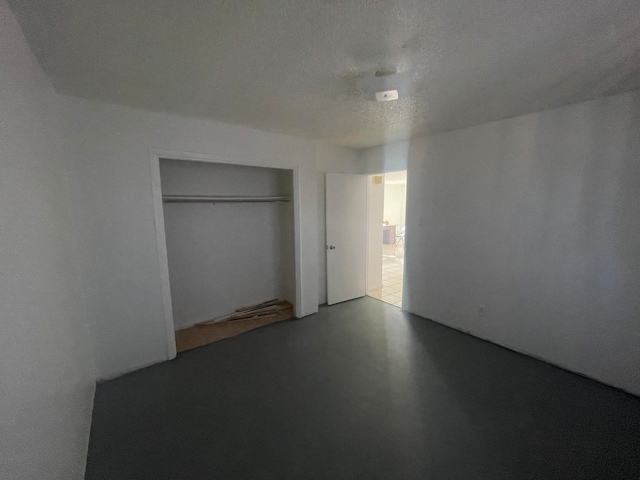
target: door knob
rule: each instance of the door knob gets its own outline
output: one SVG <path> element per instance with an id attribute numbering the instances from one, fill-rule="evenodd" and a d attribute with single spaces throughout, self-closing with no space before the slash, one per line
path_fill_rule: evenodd
<path id="1" fill-rule="evenodd" d="M 336 247 L 333 245 L 328 245 L 327 248 L 329 250 L 334 250 Z"/>

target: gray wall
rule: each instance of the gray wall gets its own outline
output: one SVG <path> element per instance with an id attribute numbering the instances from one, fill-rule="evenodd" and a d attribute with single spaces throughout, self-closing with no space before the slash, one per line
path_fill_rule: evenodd
<path id="1" fill-rule="evenodd" d="M 317 256 L 315 151 L 311 142 L 293 137 L 262 132 L 253 129 L 61 96 L 62 101 L 71 121 L 70 130 L 80 140 L 72 144 L 74 215 L 79 228 L 79 248 L 94 348 L 97 375 L 100 380 L 169 359 L 160 265 L 157 243 L 150 163 L 150 151 L 177 152 L 193 152 L 217 158 L 226 163 L 298 169 L 301 186 L 300 204 L 301 222 L 301 273 L 306 290 L 302 292 L 302 316 L 317 311 Z"/>
<path id="2" fill-rule="evenodd" d="M 64 123 L 54 91 L 30 51 L 15 20 L 4 1 L 0 1 L 0 321 L 0 479 L 83 479 L 94 391 L 94 376 L 84 310 L 81 300 L 80 283 L 70 211 L 64 147 L 61 141 Z"/>
<path id="3" fill-rule="evenodd" d="M 167 203 L 163 205 L 175 329 L 183 328 L 230 313 L 237 308 L 275 298 L 284 298 L 295 304 L 295 282 L 293 203 Z M 288 170 L 189 161 L 161 160 L 160 165 L 163 194 L 186 195 L 229 195 L 292 196 L 292 171 Z"/>
<path id="4" fill-rule="evenodd" d="M 640 395 L 640 112 L 640 92 L 635 92 L 423 138 L 391 149 L 400 157 L 407 151 L 408 169 L 406 306 L 408 310 L 622 388 Z M 361 169 L 374 168 L 385 161 L 384 149 L 373 149 L 363 154 Z M 478 305 L 486 305 L 487 317 L 478 317 Z"/>
<path id="5" fill-rule="evenodd" d="M 171 152 L 187 152 L 217 159 L 222 163 L 239 164 L 297 170 L 300 188 L 300 250 L 303 305 L 297 305 L 302 316 L 315 313 L 318 303 L 318 283 L 321 276 L 318 259 L 318 197 L 319 167 L 324 169 L 323 150 L 316 152 L 317 142 L 231 125 L 61 96 L 61 100 L 70 120 L 69 130 L 77 141 L 72 143 L 74 218 L 78 226 L 83 282 L 91 325 L 97 375 L 100 379 L 112 377 L 168 358 L 167 340 L 160 265 L 157 245 L 150 164 L 150 152 L 163 151 L 169 158 Z M 357 169 L 356 155 L 344 149 L 331 148 L 330 168 L 346 163 Z"/>

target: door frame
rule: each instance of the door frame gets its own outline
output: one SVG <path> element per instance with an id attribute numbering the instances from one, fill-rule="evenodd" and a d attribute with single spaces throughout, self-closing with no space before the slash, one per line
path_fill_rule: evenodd
<path id="1" fill-rule="evenodd" d="M 177 355 L 169 273 L 161 183 L 160 170 L 160 159 L 164 158 L 178 160 L 238 165 L 265 168 L 272 168 L 292 171 L 293 179 L 293 190 L 292 194 L 294 229 L 295 297 L 294 316 L 298 316 L 303 309 L 302 302 L 301 236 L 300 222 L 301 210 L 300 206 L 301 200 L 300 175 L 299 166 L 280 167 L 248 162 L 242 158 L 225 155 L 216 155 L 151 149 L 149 155 L 150 172 L 156 236 L 156 244 L 159 262 L 166 337 L 167 359 L 173 359 Z"/>
<path id="2" fill-rule="evenodd" d="M 383 200 L 380 225 L 382 224 L 382 220 L 384 209 L 384 173 L 377 173 L 375 174 L 367 174 L 367 221 L 366 252 L 366 288 L 367 296 L 369 291 L 375 288 L 381 288 L 383 285 L 371 285 L 370 279 L 371 265 L 370 259 L 371 255 L 371 231 L 373 226 L 371 220 L 372 201 L 371 188 L 371 181 L 374 177 L 378 176 L 382 177 L 382 196 Z M 381 269 L 380 275 L 382 275 L 382 264 Z"/>
<path id="3" fill-rule="evenodd" d="M 366 246 L 367 260 L 366 264 L 367 270 L 367 296 L 371 286 L 369 283 L 369 274 L 370 264 L 369 260 L 370 252 L 370 239 L 369 235 L 371 226 L 370 219 L 371 198 L 369 185 L 368 184 L 367 193 L 367 229 Z M 400 172 L 404 171 L 407 172 L 407 180 L 405 196 L 404 200 L 405 204 L 405 227 L 406 225 L 406 213 L 408 209 L 408 205 L 407 201 L 409 188 L 408 175 L 408 168 L 397 169 L 386 170 L 381 173 L 371 173 L 365 174 L 370 178 L 377 176 L 383 176 L 382 185 L 384 190 L 386 183 L 386 173 Z M 407 303 L 407 280 L 406 271 L 407 269 L 406 262 L 403 262 L 402 276 L 403 290 L 401 305 L 401 310 L 405 310 Z M 406 261 L 406 235 L 403 241 L 404 258 Z M 383 194 L 383 213 L 384 211 L 384 192 Z"/>

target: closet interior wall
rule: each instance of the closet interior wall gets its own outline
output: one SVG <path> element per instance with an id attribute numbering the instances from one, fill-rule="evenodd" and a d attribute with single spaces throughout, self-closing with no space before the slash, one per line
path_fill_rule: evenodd
<path id="1" fill-rule="evenodd" d="M 285 299 L 295 305 L 295 278 L 293 201 L 288 202 L 214 203 L 163 203 L 174 325 L 176 330 L 225 315 L 240 307 L 275 298 Z M 283 196 L 291 198 L 293 187 L 292 170 L 166 159 L 160 159 L 162 195 L 264 196 Z"/>

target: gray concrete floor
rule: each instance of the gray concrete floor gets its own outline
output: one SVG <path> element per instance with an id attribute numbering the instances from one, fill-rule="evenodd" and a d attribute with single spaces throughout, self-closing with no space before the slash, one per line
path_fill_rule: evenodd
<path id="1" fill-rule="evenodd" d="M 97 388 L 86 475 L 86 479 L 308 479 L 640 479 L 640 399 L 617 390 L 412 315 L 374 299 L 367 297 L 323 309 L 312 317 L 279 323 L 179 355 L 177 359 L 100 384 Z"/>

